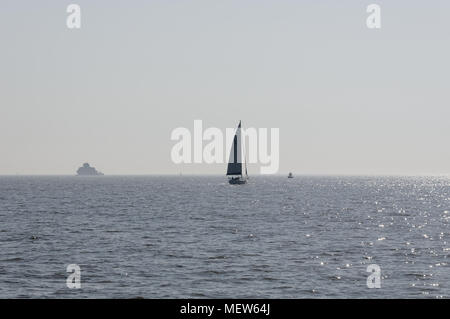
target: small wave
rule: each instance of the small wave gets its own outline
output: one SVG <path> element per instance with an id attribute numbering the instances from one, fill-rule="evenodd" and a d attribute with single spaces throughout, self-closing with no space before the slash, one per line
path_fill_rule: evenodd
<path id="1" fill-rule="evenodd" d="M 219 256 L 213 256 L 207 258 L 210 260 L 224 259 L 228 258 L 224 255 L 217 255 Z"/>
<path id="2" fill-rule="evenodd" d="M 3 262 L 17 262 L 24 261 L 24 259 L 20 257 L 14 257 L 12 258 L 1 260 Z"/>

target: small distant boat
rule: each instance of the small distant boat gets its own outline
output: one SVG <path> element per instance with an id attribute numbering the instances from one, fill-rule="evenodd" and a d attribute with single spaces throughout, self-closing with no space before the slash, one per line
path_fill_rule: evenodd
<path id="1" fill-rule="evenodd" d="M 288 178 L 293 178 L 294 177 L 291 171 L 288 175 Z"/>
<path id="2" fill-rule="evenodd" d="M 90 166 L 89 163 L 84 163 L 82 167 L 80 167 L 77 171 L 77 175 L 80 176 L 100 176 L 104 175 L 104 174 L 98 171 L 93 167 Z"/>
<path id="3" fill-rule="evenodd" d="M 245 173 L 244 177 L 242 166 L 242 158 L 241 135 L 241 121 L 240 121 L 236 131 L 230 153 L 227 170 L 227 176 L 229 176 L 229 184 L 246 184 L 248 179 L 247 168 L 247 164 L 244 158 Z"/>

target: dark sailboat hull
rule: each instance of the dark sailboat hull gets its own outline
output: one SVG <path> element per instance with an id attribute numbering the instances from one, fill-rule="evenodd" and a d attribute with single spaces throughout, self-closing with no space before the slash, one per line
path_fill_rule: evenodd
<path id="1" fill-rule="evenodd" d="M 247 180 L 246 179 L 236 178 L 231 178 L 227 181 L 229 181 L 229 184 L 233 185 L 237 185 L 246 184 L 247 182 Z"/>

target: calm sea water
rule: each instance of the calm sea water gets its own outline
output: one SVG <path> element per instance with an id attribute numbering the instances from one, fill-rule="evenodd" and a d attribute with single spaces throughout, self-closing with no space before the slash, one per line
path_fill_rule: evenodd
<path id="1" fill-rule="evenodd" d="M 298 176 L 293 179 L 282 177 L 253 177 L 247 185 L 229 185 L 224 177 L 0 177 L 0 298 L 134 298 L 138 297 L 151 298 L 366 298 L 431 298 L 450 297 L 450 269 L 449 265 L 450 241 L 450 178 L 440 177 L 314 177 Z M 66 283 L 68 264 L 78 264 L 81 268 L 81 289 L 67 289 Z M 366 283 L 369 263 L 381 266 L 381 289 L 369 289 Z"/>

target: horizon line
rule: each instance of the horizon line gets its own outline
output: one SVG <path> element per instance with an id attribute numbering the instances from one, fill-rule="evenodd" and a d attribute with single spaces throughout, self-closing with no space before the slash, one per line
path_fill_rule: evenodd
<path id="1" fill-rule="evenodd" d="M 0 173 L 0 177 L 29 176 L 42 176 L 87 177 L 109 177 L 132 176 L 175 176 L 179 177 L 186 176 L 222 176 L 226 177 L 226 174 L 210 173 L 205 173 L 201 174 L 197 173 L 157 173 L 117 174 L 109 174 L 89 176 L 80 176 L 76 174 L 45 173 L 43 174 L 26 173 L 4 174 Z M 368 177 L 372 176 L 376 177 L 379 176 L 410 177 L 450 177 L 450 173 L 380 173 L 307 173 L 297 173 L 291 172 L 296 176 L 343 176 Z M 284 173 L 270 174 L 255 174 L 250 176 L 257 177 L 270 177 L 287 176 L 289 172 Z"/>

